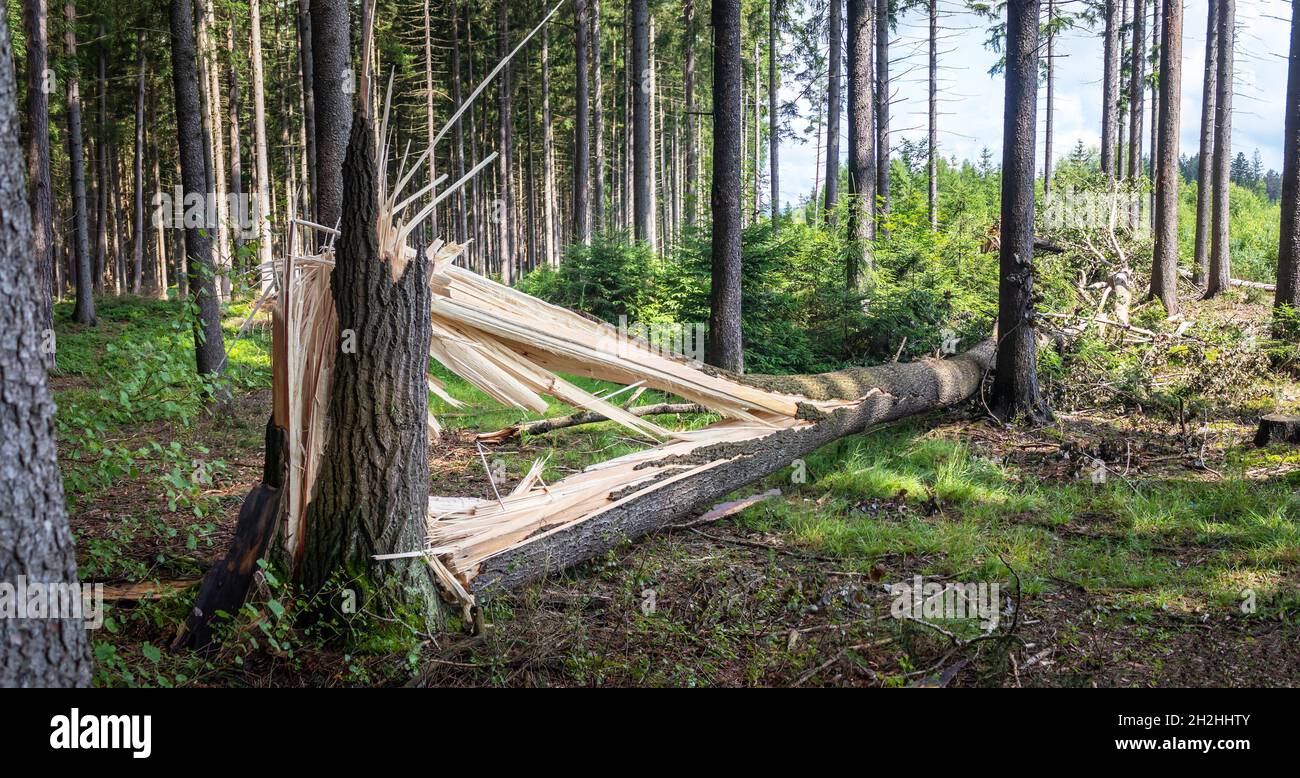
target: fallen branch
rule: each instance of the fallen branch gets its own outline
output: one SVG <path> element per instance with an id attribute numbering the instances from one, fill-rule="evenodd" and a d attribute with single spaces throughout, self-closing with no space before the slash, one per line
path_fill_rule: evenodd
<path id="1" fill-rule="evenodd" d="M 563 416 L 518 423 L 495 431 L 476 435 L 476 441 L 488 443 L 498 443 L 518 437 L 523 434 L 538 435 L 561 429 L 600 422 L 609 421 L 608 417 L 592 410 Z M 652 405 L 640 406 L 624 409 L 635 416 L 640 417 L 654 415 L 661 415 L 705 412 L 707 410 L 695 403 L 661 403 Z"/>

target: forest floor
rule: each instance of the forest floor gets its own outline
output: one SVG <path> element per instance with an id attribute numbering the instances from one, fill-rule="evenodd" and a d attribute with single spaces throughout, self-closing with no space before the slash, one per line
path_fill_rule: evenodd
<path id="1" fill-rule="evenodd" d="M 262 432 L 269 409 L 266 333 L 256 328 L 232 349 L 230 371 L 235 400 L 217 414 L 199 407 L 181 309 L 175 303 L 104 299 L 97 329 L 78 328 L 58 309 L 59 369 L 52 379 L 59 410 L 60 451 L 83 580 L 116 584 L 154 581 L 179 587 L 161 600 L 111 602 L 104 628 L 95 634 L 96 682 L 105 685 L 464 685 L 1243 686 L 1300 684 L 1300 503 L 1300 448 L 1253 448 L 1254 421 L 1261 411 L 1294 410 L 1300 389 L 1284 374 L 1242 388 L 1237 403 L 1196 419 L 1120 402 L 1060 411 L 1052 426 L 1030 430 L 993 425 L 977 403 L 846 438 L 735 496 L 779 488 L 782 494 L 715 523 L 687 522 L 489 604 L 486 633 L 474 636 L 454 628 L 409 646 L 375 646 L 348 654 L 320 645 L 294 627 L 288 590 L 270 570 L 218 652 L 206 657 L 166 651 L 204 569 L 224 552 L 243 496 L 260 479 Z M 448 430 L 431 448 L 432 494 L 489 497 L 492 489 L 471 435 L 523 419 L 443 371 L 451 392 L 470 406 L 453 410 L 434 400 L 431 408 Z M 492 448 L 487 457 L 511 485 L 537 457 L 547 457 L 546 481 L 646 445 L 607 423 L 565 430 Z M 947 620 L 894 618 L 899 583 L 998 583 L 998 626 L 987 633 L 976 618 Z M 248 306 L 233 305 L 226 322 L 228 338 L 236 331 Z M 674 419 L 681 427 L 709 422 L 699 415 Z M 1206 305 L 1196 315 L 1216 316 L 1227 310 Z"/>

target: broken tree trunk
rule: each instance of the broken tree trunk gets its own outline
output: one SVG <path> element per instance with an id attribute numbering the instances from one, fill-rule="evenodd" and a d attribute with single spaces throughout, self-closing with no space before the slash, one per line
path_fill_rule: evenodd
<path id="1" fill-rule="evenodd" d="M 477 434 L 476 439 L 482 442 L 501 442 L 524 435 L 539 435 L 561 429 L 602 422 L 610 420 L 608 416 L 594 411 L 586 411 L 563 416 L 518 423 L 493 432 Z M 626 408 L 628 412 L 637 417 L 707 412 L 705 408 L 695 403 L 659 403 L 656 404 Z"/>
<path id="2" fill-rule="evenodd" d="M 927 360 L 905 364 L 892 364 L 816 376 L 783 378 L 808 390 L 817 387 L 829 395 L 841 398 L 865 385 L 874 387 L 857 404 L 836 410 L 812 424 L 777 431 L 749 441 L 704 447 L 690 455 L 696 461 L 713 456 L 717 464 L 689 477 L 619 499 L 588 519 L 560 527 L 486 559 L 468 587 L 477 597 L 489 596 L 519 587 L 595 557 L 629 540 L 659 529 L 708 506 L 729 493 L 790 465 L 792 461 L 841 438 L 862 432 L 872 426 L 961 402 L 975 393 L 994 359 L 994 342 L 988 339 L 965 353 L 948 360 Z"/>

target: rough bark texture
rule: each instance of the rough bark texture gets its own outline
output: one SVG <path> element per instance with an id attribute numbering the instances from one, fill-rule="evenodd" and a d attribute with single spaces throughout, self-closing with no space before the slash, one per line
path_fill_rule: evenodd
<path id="1" fill-rule="evenodd" d="M 263 290 L 268 289 L 274 285 L 274 274 L 269 270 L 273 259 L 270 217 L 269 172 L 269 152 L 267 139 L 263 65 L 261 47 L 260 0 L 250 0 L 251 66 L 251 77 L 254 106 L 254 134 L 257 187 L 257 206 L 256 211 L 258 242 L 258 265 L 263 268 L 261 275 Z M 298 193 L 292 192 L 289 197 L 296 197 Z"/>
<path id="2" fill-rule="evenodd" d="M 714 139 L 711 205 L 713 218 L 712 243 L 712 277 L 707 357 L 709 364 L 736 372 L 742 372 L 744 363 L 741 330 L 741 214 L 742 74 L 739 0 L 715 0 L 712 7 L 712 23 L 714 30 L 714 70 L 713 101 Z"/>
<path id="3" fill-rule="evenodd" d="M 341 214 L 342 190 L 342 168 L 351 124 L 354 83 L 350 54 L 349 3 L 345 0 L 310 0 L 311 40 L 313 63 L 313 90 L 316 136 L 316 215 L 319 222 L 328 226 L 338 224 Z"/>
<path id="4" fill-rule="evenodd" d="M 593 163 L 591 211 L 591 229 L 597 233 L 602 232 L 606 227 L 605 158 L 602 66 L 600 27 L 600 0 L 591 0 L 590 14 L 591 18 L 591 84 L 592 88 L 591 105 L 592 117 L 591 132 L 594 150 Z"/>
<path id="5" fill-rule="evenodd" d="M 26 111 L 27 115 L 27 175 L 33 234 L 33 256 L 37 269 L 37 276 L 43 291 L 34 299 L 37 306 L 37 320 L 43 330 L 53 328 L 52 303 L 55 292 L 55 265 L 53 235 L 53 217 L 49 115 L 49 97 L 46 87 L 46 71 L 48 67 L 47 14 L 46 0 L 25 0 L 23 4 L 23 20 L 26 39 L 27 95 Z"/>
<path id="6" fill-rule="evenodd" d="M 144 41 L 144 32 L 138 35 L 139 58 L 137 76 L 133 166 L 133 244 L 131 293 L 137 295 L 141 293 L 143 281 L 146 227 L 144 201 L 144 175 L 145 135 L 144 131 L 145 111 L 145 87 L 146 63 Z"/>
<path id="7" fill-rule="evenodd" d="M 572 200 L 573 239 L 575 243 L 589 244 L 591 239 L 589 174 L 590 162 L 590 98 L 588 80 L 588 9 L 586 0 L 574 0 L 575 44 L 575 108 L 572 180 L 573 185 Z"/>
<path id="8" fill-rule="evenodd" d="M 1033 261 L 1034 233 L 1035 151 L 1038 72 L 1039 0 L 1012 0 L 1008 6 L 1002 178 L 999 304 L 999 336 L 996 374 L 990 408 L 1000 419 L 1009 420 L 1024 416 L 1033 422 L 1050 418 L 1050 413 L 1040 394 L 1037 375 L 1034 309 L 1035 302 Z"/>
<path id="9" fill-rule="evenodd" d="M 874 45 L 871 20 L 874 11 L 870 0 L 848 0 L 847 15 L 849 175 L 848 179 L 849 209 L 849 234 L 858 244 L 849 252 L 846 263 L 846 287 L 853 291 L 861 287 L 864 274 L 872 269 L 871 243 L 875 236 L 874 212 L 876 177 L 873 82 L 872 77 Z"/>
<path id="10" fill-rule="evenodd" d="M 1216 114 L 1210 262 L 1205 295 L 1209 299 L 1231 287 L 1231 268 L 1229 222 L 1229 193 L 1231 177 L 1232 141 L 1232 95 L 1233 89 L 1235 0 L 1218 0 L 1218 17 L 1217 22 L 1218 52 L 1216 80 Z"/>
<path id="11" fill-rule="evenodd" d="M 72 534 L 68 523 L 55 443 L 54 410 L 41 349 L 43 327 L 35 301 L 48 294 L 31 259 L 32 223 L 24 184 L 23 159 L 19 144 L 18 99 L 7 18 L 0 18 L 0 327 L 8 335 L 0 340 L 0 581 L 16 586 L 21 575 L 31 584 L 78 584 Z M 43 618 L 0 618 L 0 687 L 37 686 L 88 686 L 91 676 L 89 641 L 81 619 Z"/>
<path id="12" fill-rule="evenodd" d="M 1044 195 L 1050 193 L 1053 167 L 1053 155 L 1055 83 L 1054 61 L 1055 53 L 1055 0 L 1048 0 L 1046 54 L 1047 60 L 1045 64 L 1046 79 L 1044 155 Z"/>
<path id="13" fill-rule="evenodd" d="M 498 249 L 502 281 L 508 285 L 515 281 L 515 234 L 512 228 L 514 209 L 514 193 L 512 184 L 513 168 L 513 124 L 511 102 L 511 69 L 508 64 L 498 76 L 498 110 L 499 126 L 498 189 L 501 200 L 496 211 Z M 497 61 L 505 61 L 509 51 L 509 16 L 507 0 L 499 0 L 497 7 Z"/>
<path id="14" fill-rule="evenodd" d="M 1282 185 L 1281 210 L 1282 216 L 1275 305 L 1282 306 L 1300 307 L 1300 6 L 1294 6 L 1293 10 L 1288 83 L 1285 114 L 1284 166 Z"/>
<path id="15" fill-rule="evenodd" d="M 1129 77 L 1129 120 L 1127 149 L 1128 159 L 1128 178 L 1135 181 L 1142 172 L 1143 118 L 1143 109 L 1145 93 L 1144 76 L 1148 50 L 1144 28 L 1145 16 L 1144 0 L 1134 0 L 1131 26 L 1132 44 Z M 1159 7 L 1163 0 L 1152 0 Z"/>
<path id="16" fill-rule="evenodd" d="M 1293 444 L 1300 443 L 1300 417 L 1283 414 L 1272 414 L 1262 416 L 1253 442 L 1256 447 L 1265 447 L 1276 444 Z"/>
<path id="17" fill-rule="evenodd" d="M 696 65 L 695 43 L 696 35 L 696 16 L 694 0 L 685 0 L 683 11 L 684 60 L 683 66 L 686 133 L 685 152 L 685 194 L 686 206 L 685 221 L 688 226 L 695 226 L 698 206 L 697 182 L 696 177 L 698 147 L 698 119 L 695 99 Z M 773 181 L 775 186 L 776 176 L 774 166 L 773 171 Z"/>
<path id="18" fill-rule="evenodd" d="M 827 133 L 825 166 L 824 207 L 824 218 L 829 224 L 834 222 L 839 192 L 840 145 L 839 141 L 842 100 L 842 52 L 842 0 L 828 0 L 828 26 L 829 66 L 827 96 Z"/>
<path id="19" fill-rule="evenodd" d="M 191 0 L 171 0 L 170 11 L 173 80 L 182 186 L 187 198 L 193 195 L 206 196 L 212 189 L 207 178 L 202 130 L 202 123 Z M 199 374 L 214 374 L 222 372 L 225 356 L 220 318 L 220 308 L 215 288 L 215 274 L 209 225 L 207 229 L 196 227 L 186 229 L 184 241 L 188 264 L 188 287 L 198 309 L 198 317 L 194 326 L 196 364 Z"/>
<path id="20" fill-rule="evenodd" d="M 71 67 L 67 77 L 67 104 L 68 144 L 71 178 L 73 221 L 73 267 L 75 278 L 75 301 L 73 321 L 92 326 L 96 324 L 93 283 L 94 274 L 89 245 L 89 230 L 86 201 L 86 189 L 80 91 L 76 65 L 75 4 L 70 0 L 64 6 L 65 31 L 64 36 L 65 48 Z"/>
<path id="21" fill-rule="evenodd" d="M 1163 36 L 1160 49 L 1161 62 L 1158 159 L 1156 167 L 1156 208 L 1154 225 L 1155 239 L 1150 296 L 1160 299 L 1168 315 L 1175 315 L 1179 309 L 1177 292 L 1178 264 L 1178 232 L 1179 142 L 1183 8 L 1183 0 L 1163 0 Z M 1140 132 L 1135 132 L 1132 137 L 1140 138 Z"/>
<path id="22" fill-rule="evenodd" d="M 769 0 L 768 17 L 768 76 L 769 166 L 770 210 L 773 232 L 779 228 L 780 200 L 779 174 L 779 145 L 780 141 L 778 103 L 779 84 L 778 59 L 778 19 L 777 0 Z M 694 168 L 687 164 L 685 180 L 689 181 Z M 685 118 L 689 124 L 695 120 L 689 115 Z"/>
<path id="23" fill-rule="evenodd" d="M 888 227 L 885 221 L 890 211 L 890 154 L 891 150 L 890 131 L 890 67 L 889 40 L 890 0 L 877 0 L 875 23 L 876 39 L 876 158 L 876 180 L 875 194 L 879 220 L 877 232 L 881 237 L 888 237 Z"/>
<path id="24" fill-rule="evenodd" d="M 1118 143 L 1119 97 L 1121 71 L 1121 26 L 1119 0 L 1105 0 L 1104 16 L 1102 123 L 1100 159 L 1102 173 L 1112 182 L 1117 176 L 1116 153 Z"/>
<path id="25" fill-rule="evenodd" d="M 471 581 L 471 588 L 478 596 L 491 596 L 542 579 L 548 575 L 596 557 L 632 539 L 657 530 L 705 508 L 736 489 L 755 482 L 831 442 L 863 431 L 871 426 L 961 402 L 976 391 L 993 358 L 994 342 L 985 341 L 970 351 L 949 360 L 925 360 L 914 363 L 883 366 L 876 371 L 880 391 L 867 396 L 859 405 L 841 410 L 814 425 L 775 433 L 727 451 L 728 461 L 675 486 L 620 500 L 598 515 L 486 560 L 477 577 Z"/>
<path id="26" fill-rule="evenodd" d="M 1217 33 L 1218 0 L 1209 0 L 1206 34 L 1205 66 L 1204 70 L 1197 181 L 1198 185 L 1195 236 L 1195 259 L 1194 284 L 1203 285 L 1208 271 L 1212 207 L 1214 164 L 1215 121 L 1217 90 L 1217 62 L 1218 56 Z"/>
<path id="27" fill-rule="evenodd" d="M 633 226 L 635 239 L 649 243 L 652 247 L 656 245 L 651 197 L 652 173 L 650 166 L 650 74 L 649 51 L 649 19 L 648 0 L 631 0 L 632 10 L 633 147 Z M 736 50 L 736 61 L 739 68 L 739 49 Z M 737 180 L 736 187 L 738 195 L 739 185 Z"/>
<path id="28" fill-rule="evenodd" d="M 298 577 L 308 591 L 323 591 L 337 574 L 342 588 L 360 587 L 356 604 L 386 617 L 395 612 L 400 618 L 436 619 L 440 607 L 428 567 L 418 558 L 375 563 L 372 555 L 415 550 L 424 546 L 429 481 L 427 439 L 427 356 L 431 333 L 428 269 L 423 257 L 408 261 L 395 282 L 389 260 L 379 256 L 376 232 L 378 201 L 373 129 L 359 113 L 353 120 L 344 171 L 343 216 L 331 282 L 341 335 L 354 337 L 355 349 L 345 349 L 342 339 L 336 358 L 329 413 L 333 422 L 317 483 L 317 493 L 308 509 L 306 546 Z"/>

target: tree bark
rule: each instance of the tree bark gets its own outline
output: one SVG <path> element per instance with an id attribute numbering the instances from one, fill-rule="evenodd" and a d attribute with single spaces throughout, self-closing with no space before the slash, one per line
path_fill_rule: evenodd
<path id="1" fill-rule="evenodd" d="M 1128 157 L 1128 180 L 1135 182 L 1142 172 L 1143 118 L 1143 106 L 1145 94 L 1145 66 L 1148 52 L 1144 27 L 1145 15 L 1144 0 L 1133 0 L 1132 29 L 1132 46 L 1130 66 L 1129 95 L 1130 104 L 1127 151 Z M 1160 6 L 1163 0 L 1151 0 L 1155 5 Z"/>
<path id="2" fill-rule="evenodd" d="M 1039 0 L 1011 0 L 1008 5 L 1001 209 L 1001 232 L 997 369 L 990 401 L 993 414 L 1007 422 L 1022 416 L 1032 422 L 1043 422 L 1052 416 L 1039 390 L 1036 359 L 1035 303 L 1033 259 L 1034 237 L 1035 150 L 1038 77 Z"/>
<path id="3" fill-rule="evenodd" d="M 605 178 L 606 162 L 605 155 L 602 68 L 600 25 L 600 0 L 591 0 L 591 34 L 590 38 L 592 82 L 591 109 L 591 132 L 594 148 L 594 173 L 592 177 L 591 229 L 598 233 L 603 232 L 606 225 Z"/>
<path id="4" fill-rule="evenodd" d="M 1048 0 L 1046 55 L 1047 60 L 1045 65 L 1046 79 L 1044 159 L 1044 195 L 1050 194 L 1053 168 L 1053 155 L 1055 83 L 1054 56 L 1056 32 L 1055 27 L 1055 0 Z"/>
<path id="5" fill-rule="evenodd" d="M 1300 6 L 1293 6 L 1288 82 L 1285 107 L 1284 162 L 1281 203 L 1281 229 L 1275 301 L 1275 306 L 1300 307 Z"/>
<path id="6" fill-rule="evenodd" d="M 86 199 L 86 185 L 83 155 L 81 104 L 76 59 L 76 13 L 74 1 L 68 0 L 64 6 L 65 30 L 64 34 L 65 50 L 71 66 L 67 75 L 67 106 L 68 140 L 74 223 L 73 248 L 76 297 L 72 321 L 93 327 L 97 322 L 93 286 L 93 271 L 89 245 L 89 232 Z"/>
<path id="7" fill-rule="evenodd" d="M 323 593 L 337 603 L 335 588 L 356 591 L 357 606 L 381 617 L 399 619 L 420 629 L 436 627 L 441 608 L 429 568 L 419 558 L 376 562 L 372 555 L 421 549 L 425 542 L 429 480 L 427 440 L 427 357 L 431 334 L 431 295 L 426 258 L 422 254 L 396 270 L 390 265 L 404 259 L 379 256 L 376 227 L 379 211 L 373 129 L 362 113 L 353 118 L 343 176 L 343 214 L 331 283 L 340 332 L 356 334 L 357 348 L 337 351 L 329 413 L 333 421 L 317 482 L 317 494 L 308 507 L 305 553 L 297 573 L 306 591 Z"/>
<path id="8" fill-rule="evenodd" d="M 499 150 L 498 183 L 501 200 L 496 210 L 497 218 L 498 249 L 502 279 L 505 284 L 512 285 L 515 280 L 515 237 L 510 227 L 514 212 L 514 194 L 511 182 L 513 165 L 513 124 L 511 102 L 511 69 L 508 64 L 499 75 L 498 88 Z M 509 25 L 507 0 L 497 0 L 497 61 L 504 61 L 508 54 Z"/>
<path id="9" fill-rule="evenodd" d="M 548 263 L 552 268 L 558 266 L 559 254 L 556 238 L 556 194 L 554 144 L 550 88 L 549 25 L 542 30 L 541 74 L 542 82 L 542 118 L 543 130 L 542 134 L 543 178 L 543 213 L 545 248 L 544 252 Z"/>
<path id="10" fill-rule="evenodd" d="M 686 132 L 685 152 L 686 156 L 685 198 L 686 202 L 685 220 L 688 227 L 693 227 L 696 222 L 698 202 L 697 183 L 695 173 L 697 166 L 698 142 L 697 105 L 695 99 L 696 61 L 695 45 L 696 39 L 696 13 L 694 0 L 685 0 L 683 11 L 684 59 L 683 67 Z"/>
<path id="11" fill-rule="evenodd" d="M 1218 0 L 1218 17 L 1217 22 L 1218 52 L 1216 80 L 1216 108 L 1214 166 L 1210 263 L 1205 298 L 1212 298 L 1231 287 L 1231 270 L 1229 216 L 1229 195 L 1231 176 L 1232 142 L 1232 93 L 1233 89 L 1235 0 Z"/>
<path id="12" fill-rule="evenodd" d="M 648 0 L 631 0 L 632 16 L 633 106 L 633 222 L 635 239 L 646 242 L 653 248 L 657 246 L 652 208 L 652 173 L 650 163 L 650 98 L 649 21 Z M 735 55 L 739 63 L 739 50 Z"/>
<path id="13" fill-rule="evenodd" d="M 873 89 L 872 85 L 873 51 L 872 17 L 874 10 L 871 0 L 848 0 L 847 12 L 848 30 L 848 77 L 849 213 L 849 235 L 857 243 L 849 252 L 846 263 L 846 285 L 849 290 L 857 290 L 862 286 L 863 274 L 872 270 L 871 244 L 875 235 L 874 212 L 875 206 L 876 164 Z"/>
<path id="14" fill-rule="evenodd" d="M 592 518 L 549 532 L 541 539 L 509 549 L 485 560 L 482 569 L 470 583 L 470 590 L 483 599 L 508 591 L 600 555 L 632 539 L 670 525 L 705 508 L 739 488 L 758 481 L 835 440 L 863 432 L 872 426 L 959 403 L 975 393 L 993 360 L 994 343 L 987 340 L 970 351 L 948 360 L 930 360 L 865 369 L 882 391 L 867 395 L 860 404 L 840 410 L 814 425 L 780 431 L 726 450 L 728 461 L 690 479 L 617 502 Z"/>
<path id="15" fill-rule="evenodd" d="M 313 63 L 313 90 L 316 131 L 316 214 L 318 222 L 332 227 L 339 223 L 341 216 L 342 188 L 342 167 L 350 130 L 355 83 L 350 54 L 349 0 L 310 0 L 311 40 Z"/>
<path id="16" fill-rule="evenodd" d="M 260 0 L 250 0 L 249 5 L 250 20 L 251 74 L 254 108 L 254 150 L 257 184 L 257 199 L 256 214 L 258 241 L 258 260 L 262 290 L 266 291 L 274 285 L 274 273 L 270 268 L 273 261 L 271 229 L 269 215 L 271 200 L 269 190 L 269 152 L 267 139 L 263 65 L 261 43 Z"/>
<path id="17" fill-rule="evenodd" d="M 876 148 L 877 161 L 876 168 L 876 191 L 877 211 L 879 219 L 876 234 L 882 237 L 888 237 L 888 226 L 885 220 L 890 213 L 890 154 L 891 150 L 890 131 L 890 62 L 889 58 L 890 0 L 877 0 L 877 9 L 875 24 L 877 40 L 876 61 L 876 113 L 875 118 L 877 127 Z"/>
<path id="18" fill-rule="evenodd" d="M 1177 290 L 1178 252 L 1179 127 L 1181 100 L 1181 72 L 1183 17 L 1183 0 L 1163 0 L 1163 12 L 1158 120 L 1159 124 L 1159 158 L 1156 170 L 1155 242 L 1151 286 L 1151 297 L 1160 299 L 1168 315 L 1173 317 L 1179 310 Z M 1140 133 L 1136 132 L 1131 137 L 1140 138 Z"/>
<path id="19" fill-rule="evenodd" d="M 769 170 L 770 210 L 773 233 L 779 231 L 780 199 L 779 172 L 779 125 L 778 102 L 779 86 L 778 53 L 778 18 L 777 0 L 769 0 L 768 17 L 768 74 Z M 688 162 L 686 167 L 687 173 L 685 180 L 689 181 L 693 168 Z M 695 118 L 688 113 L 686 119 L 689 127 Z"/>
<path id="20" fill-rule="evenodd" d="M 230 190 L 237 198 L 238 212 L 232 220 L 232 227 L 235 232 L 234 243 L 237 249 L 242 249 L 245 244 L 249 218 L 251 214 L 244 204 L 245 192 L 240 128 L 240 99 L 238 69 L 233 61 L 227 77 L 230 157 Z M 234 52 L 235 40 L 235 19 L 233 15 L 227 30 L 227 49 Z"/>
<path id="21" fill-rule="evenodd" d="M 35 299 L 37 306 L 37 321 L 43 330 L 53 330 L 53 300 L 56 294 L 49 114 L 49 88 L 53 86 L 52 80 L 47 84 L 48 56 L 47 22 L 48 18 L 46 0 L 23 0 L 23 21 L 26 40 L 27 94 L 26 110 L 27 116 L 27 173 L 33 237 L 32 247 L 41 293 Z M 53 353 L 47 354 L 47 367 L 53 367 Z"/>
<path id="22" fill-rule="evenodd" d="M 144 200 L 144 175 L 145 135 L 144 130 L 146 69 L 145 38 L 142 30 L 138 36 L 139 55 L 137 77 L 133 165 L 133 248 L 131 293 L 138 296 L 142 290 L 145 255 L 145 240 L 146 230 Z"/>
<path id="23" fill-rule="evenodd" d="M 1104 56 L 1102 110 L 1101 171 L 1112 183 L 1117 176 L 1116 153 L 1118 145 L 1119 98 L 1121 47 L 1121 36 L 1118 0 L 1105 0 L 1104 13 Z"/>
<path id="24" fill-rule="evenodd" d="M 575 86 L 574 90 L 575 108 L 572 178 L 572 198 L 573 242 L 585 245 L 590 244 L 591 237 L 590 220 L 591 212 L 589 182 L 590 160 L 590 98 L 588 80 L 588 39 L 587 0 L 574 0 L 575 50 Z"/>
<path id="25" fill-rule="evenodd" d="M 0 278 L 4 278 L 5 292 L 0 295 L 0 328 L 10 335 L 0 340 L 0 550 L 0 581 L 16 585 L 21 575 L 32 584 L 78 586 L 76 559 L 57 459 L 54 413 L 42 351 L 44 322 L 40 320 L 38 300 L 49 295 L 38 268 L 31 260 L 33 233 L 19 140 L 18 97 L 7 15 L 0 19 Z M 90 645 L 82 619 L 59 613 L 60 618 L 0 618 L 0 687 L 54 687 L 89 686 L 91 678 Z M 79 587 L 71 604 L 80 606 Z"/>
<path id="26" fill-rule="evenodd" d="M 712 271 L 709 331 L 706 353 L 709 364 L 739 373 L 743 371 L 744 362 L 741 326 L 741 159 L 743 96 L 739 0 L 714 0 L 711 13 L 714 37 L 713 132 L 714 142 L 711 204 L 713 219 L 712 242 Z"/>
<path id="27" fill-rule="evenodd" d="M 95 152 L 97 184 L 96 191 L 95 267 L 93 287 L 97 293 L 103 293 L 108 259 L 108 207 L 110 190 L 108 176 L 110 155 L 108 146 L 107 127 L 108 117 L 106 63 L 104 57 L 105 35 L 102 23 L 98 28 L 98 42 L 96 46 L 97 78 L 97 98 Z"/>
<path id="28" fill-rule="evenodd" d="M 178 140 L 178 154 L 181 168 L 182 188 L 187 198 L 196 194 L 203 199 L 211 190 L 205 167 L 193 14 L 191 0 L 170 0 L 173 79 Z M 184 240 L 189 272 L 188 287 L 197 307 L 197 319 L 194 326 L 196 365 L 199 374 L 212 376 L 222 372 L 225 358 L 220 318 L 220 308 L 215 289 L 215 269 L 212 256 L 211 225 L 186 227 Z"/>
<path id="29" fill-rule="evenodd" d="M 1194 283 L 1199 286 L 1205 284 L 1209 265 L 1209 251 L 1212 214 L 1212 204 L 1214 169 L 1215 117 L 1216 113 L 1218 52 L 1218 0 L 1208 0 L 1208 14 L 1206 30 L 1206 44 L 1201 119 L 1199 141 L 1197 206 L 1196 210 Z"/>
<path id="30" fill-rule="evenodd" d="M 825 183 L 823 195 L 824 219 L 827 224 L 833 224 L 838 201 L 840 156 L 839 151 L 840 119 L 842 100 L 842 75 L 843 65 L 842 0 L 828 0 L 828 24 L 829 66 L 827 94 L 827 134 L 825 168 Z"/>

